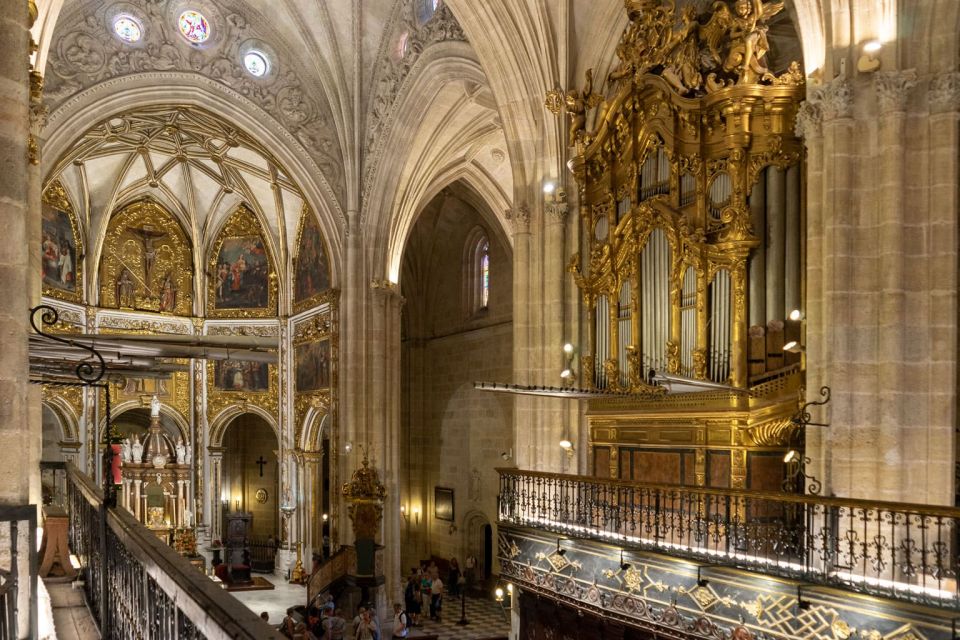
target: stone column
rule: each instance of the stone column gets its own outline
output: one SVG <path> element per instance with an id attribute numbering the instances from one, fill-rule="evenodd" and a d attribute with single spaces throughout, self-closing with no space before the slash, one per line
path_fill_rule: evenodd
<path id="1" fill-rule="evenodd" d="M 6 464 L 0 464 L 0 504 L 17 505 L 29 503 L 32 477 L 40 472 L 38 464 L 24 470 L 23 452 L 31 451 L 33 431 L 29 401 L 27 337 L 29 333 L 28 310 L 35 299 L 36 270 L 30 269 L 30 252 L 36 248 L 33 240 L 40 223 L 40 209 L 31 205 L 29 169 L 31 141 L 35 146 L 35 139 L 30 135 L 28 58 L 30 51 L 28 3 L 24 0 L 14 0 L 5 4 L 0 20 L 0 224 L 4 230 L 4 241 L 0 247 L 0 292 L 4 301 L 0 316 L 0 324 L 3 328 L 3 347 L 0 351 L 0 451 L 5 452 Z"/>
<path id="2" fill-rule="evenodd" d="M 143 521 L 141 509 L 141 490 L 142 480 L 136 478 L 133 482 L 134 486 L 133 491 L 133 502 L 134 506 L 133 511 L 134 515 L 139 521 Z"/>
<path id="3" fill-rule="evenodd" d="M 822 162 L 826 163 L 823 170 L 822 209 L 823 231 L 821 267 L 823 271 L 821 295 L 822 316 L 807 320 L 810 331 L 824 336 L 822 367 L 815 377 L 808 375 L 807 386 L 814 391 L 822 385 L 831 385 L 833 380 L 872 379 L 876 372 L 871 365 L 860 360 L 855 348 L 861 328 L 855 326 L 848 292 L 857 261 L 852 230 L 856 222 L 853 160 L 858 144 L 853 116 L 853 90 L 848 80 L 839 77 L 822 88 L 823 145 Z M 840 495 L 849 496 L 854 487 L 872 485 L 877 464 L 872 450 L 866 451 L 865 442 L 856 437 L 853 422 L 855 395 L 848 386 L 835 388 L 829 412 L 831 425 L 824 448 L 824 457 L 829 456 L 828 477 L 824 477 L 824 494 L 833 490 Z M 811 299 L 818 294 L 811 290 Z"/>
<path id="4" fill-rule="evenodd" d="M 786 169 L 785 247 L 784 260 L 784 308 L 787 315 L 793 310 L 801 308 L 801 268 L 802 262 L 801 245 L 802 232 L 801 205 L 801 168 L 798 164 Z"/>
<path id="5" fill-rule="evenodd" d="M 322 452 L 316 451 L 298 452 L 298 456 L 303 459 L 302 470 L 303 483 L 302 485 L 305 534 L 302 538 L 304 544 L 305 566 L 310 567 L 311 563 L 307 562 L 315 554 L 322 551 L 323 523 L 322 518 L 324 493 L 329 489 L 325 485 L 325 479 L 322 475 Z"/>
<path id="6" fill-rule="evenodd" d="M 565 334 L 564 311 L 564 281 L 566 277 L 565 231 L 568 209 L 565 191 L 559 190 L 545 204 L 545 237 L 543 262 L 544 278 L 543 310 L 544 314 L 543 348 L 546 361 L 546 384 L 551 386 L 560 382 L 559 374 L 564 362 L 563 344 L 570 338 Z M 542 405 L 539 426 L 544 432 L 540 434 L 540 455 L 546 459 L 551 468 L 569 473 L 576 473 L 574 458 L 569 460 L 558 444 L 564 430 L 567 437 L 575 440 L 576 425 L 568 423 L 570 416 L 564 410 L 564 401 L 553 401 Z M 580 386 L 583 372 L 577 371 L 576 385 Z M 580 442 L 574 442 L 575 446 L 581 446 Z M 551 381 L 551 372 L 556 382 Z M 566 468 L 572 464 L 574 469 Z"/>
<path id="7" fill-rule="evenodd" d="M 804 355 L 808 385 L 816 389 L 823 383 L 822 371 L 826 351 L 824 347 L 824 307 L 823 303 L 824 281 L 824 231 L 823 198 L 824 170 L 822 120 L 822 93 L 811 89 L 807 100 L 801 105 L 796 118 L 796 132 L 804 141 L 807 153 L 806 174 L 806 292 L 803 311 L 807 321 L 801 325 L 801 331 L 806 327 L 806 336 L 801 335 L 801 341 L 805 340 L 806 350 Z M 829 486 L 823 435 L 823 429 L 811 429 L 806 432 L 805 445 L 806 453 L 811 459 L 810 472 Z"/>
<path id="8" fill-rule="evenodd" d="M 958 212 L 960 208 L 957 187 L 960 182 L 960 166 L 958 152 L 960 145 L 960 72 L 952 71 L 935 76 L 931 81 L 928 94 L 930 151 L 929 172 L 930 187 L 929 238 L 928 254 L 937 275 L 929 284 L 930 306 L 928 323 L 930 327 L 929 345 L 950 345 L 950 348 L 931 348 L 929 377 L 932 397 L 928 414 L 928 442 L 907 442 L 908 458 L 915 459 L 921 457 L 920 446 L 926 457 L 922 465 L 932 479 L 951 478 L 955 472 L 953 429 L 957 419 L 955 400 L 957 391 L 957 292 L 958 288 L 957 257 Z M 909 478 L 907 482 L 912 501 L 930 504 L 955 504 L 949 482 L 925 482 L 922 487 Z M 954 487 L 954 493 L 960 493 L 960 487 Z"/>
<path id="9" fill-rule="evenodd" d="M 513 278 L 514 382 L 521 384 L 534 384 L 533 373 L 530 363 L 531 331 L 529 289 L 531 284 L 530 273 L 531 246 L 530 211 L 526 204 L 520 204 L 506 214 L 512 223 L 514 243 Z M 532 398 L 517 396 L 515 403 L 514 424 L 515 443 L 514 450 L 514 462 L 520 469 L 541 469 L 539 445 L 535 435 L 530 432 L 529 426 L 535 418 L 535 405 Z"/>
<path id="10" fill-rule="evenodd" d="M 877 498 L 893 501 L 902 500 L 906 424 L 920 417 L 925 407 L 911 405 L 916 401 L 925 402 L 925 398 L 913 398 L 908 389 L 911 383 L 923 385 L 914 372 L 906 370 L 909 361 L 922 354 L 909 352 L 919 346 L 926 328 L 917 326 L 907 318 L 924 312 L 915 305 L 920 301 L 911 295 L 914 305 L 908 299 L 911 290 L 927 287 L 926 275 L 904 263 L 908 254 L 917 255 L 918 249 L 908 236 L 917 232 L 905 227 L 904 180 L 906 106 L 909 92 L 916 84 L 916 73 L 912 71 L 878 72 L 875 76 L 875 87 L 880 115 L 877 146 L 879 171 L 879 182 L 876 225 L 878 238 L 877 291 L 879 302 L 877 310 L 878 337 L 876 359 L 878 366 L 879 433 L 873 460 L 883 462 L 883 472 L 877 474 Z"/>

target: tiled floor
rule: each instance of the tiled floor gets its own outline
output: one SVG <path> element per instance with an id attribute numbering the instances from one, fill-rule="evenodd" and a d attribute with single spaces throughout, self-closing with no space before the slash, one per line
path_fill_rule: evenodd
<path id="1" fill-rule="evenodd" d="M 70 582 L 45 582 L 46 589 L 49 594 L 49 599 L 52 610 L 52 621 L 56 632 L 49 632 L 45 627 L 45 621 L 41 620 L 40 638 L 63 640 L 98 640 L 100 636 L 93 619 L 84 601 L 83 588 L 73 588 Z M 41 609 L 41 617 L 45 619 L 44 613 Z"/>
<path id="2" fill-rule="evenodd" d="M 507 637 L 510 629 L 509 611 L 503 609 L 494 601 L 487 599 L 466 598 L 466 617 L 469 623 L 463 627 L 456 624 L 461 618 L 461 602 L 450 599 L 444 604 L 442 622 L 430 621 L 427 615 L 422 617 L 422 627 L 415 629 L 427 633 L 437 633 L 440 640 L 471 640 L 483 638 Z M 411 638 L 415 637 L 412 633 Z"/>

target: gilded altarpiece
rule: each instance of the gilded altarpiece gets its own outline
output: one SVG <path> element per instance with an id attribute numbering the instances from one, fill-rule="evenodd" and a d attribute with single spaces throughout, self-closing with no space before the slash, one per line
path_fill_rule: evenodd
<path id="1" fill-rule="evenodd" d="M 177 220 L 156 202 L 146 199 L 125 206 L 111 218 L 104 241 L 99 274 L 100 292 L 101 307 L 159 312 L 188 316 L 193 314 L 193 264 L 190 242 Z"/>
<path id="2" fill-rule="evenodd" d="M 625 0 L 630 21 L 616 49 L 619 63 L 601 85 L 589 72 L 582 90 L 548 92 L 546 106 L 555 113 L 567 112 L 574 155 L 569 164 L 579 189 L 581 249 L 572 256 L 569 268 L 582 295 L 587 333 L 580 364 L 582 386 L 626 396 L 623 400 L 592 402 L 589 414 L 594 474 L 666 483 L 780 489 L 783 453 L 803 441 L 790 421 L 802 394 L 802 372 L 797 366 L 773 373 L 762 392 L 751 391 L 747 367 L 749 258 L 762 241 L 754 232 L 750 197 L 765 167 L 796 168 L 803 155 L 802 143 L 794 134 L 795 113 L 804 97 L 803 75 L 796 61 L 778 76 L 766 67 L 766 21 L 784 8 L 779 3 L 712 3 L 708 13 L 698 16 L 692 7 Z M 653 373 L 671 374 L 712 383 L 714 391 L 666 396 L 666 388 L 655 383 Z M 597 107 L 596 130 L 586 130 L 587 116 Z M 594 86 L 612 87 L 608 97 L 595 93 Z"/>
<path id="3" fill-rule="evenodd" d="M 261 227 L 254 214 L 248 207 L 241 205 L 230 217 L 221 231 L 212 249 L 208 263 L 207 307 L 209 318 L 259 318 L 276 317 L 278 292 L 277 277 L 272 256 L 263 236 Z"/>
<path id="4" fill-rule="evenodd" d="M 62 183 L 56 180 L 45 188 L 42 198 L 42 226 L 40 251 L 42 266 L 43 295 L 70 302 L 81 303 L 83 296 L 83 266 L 81 257 L 84 253 L 83 246 L 83 236 L 80 230 L 76 212 Z"/>

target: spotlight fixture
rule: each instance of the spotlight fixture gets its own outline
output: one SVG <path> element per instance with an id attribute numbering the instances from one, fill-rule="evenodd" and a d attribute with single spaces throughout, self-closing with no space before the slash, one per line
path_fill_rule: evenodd
<path id="1" fill-rule="evenodd" d="M 789 463 L 797 457 L 798 451 L 791 449 L 793 450 L 788 451 L 786 455 L 785 455 L 783 459 L 784 463 Z"/>
<path id="2" fill-rule="evenodd" d="M 329 516 L 327 513 L 323 513 L 322 516 L 322 520 L 323 522 L 327 522 L 329 520 Z"/>
<path id="3" fill-rule="evenodd" d="M 563 438 L 565 439 L 560 440 L 559 444 L 562 449 L 568 450 L 572 449 L 573 445 L 571 441 L 569 439 Z"/>
<path id="4" fill-rule="evenodd" d="M 567 383 L 572 383 L 576 376 L 574 369 L 574 346 L 570 343 L 565 343 L 563 346 L 563 368 L 559 376 Z"/>
<path id="5" fill-rule="evenodd" d="M 624 552 L 621 548 L 620 555 L 620 569 L 626 571 L 631 568 L 631 563 L 624 561 Z"/>
<path id="6" fill-rule="evenodd" d="M 799 321 L 803 319 L 803 315 L 800 309 L 795 309 L 790 312 L 788 318 L 792 321 Z"/>
<path id="7" fill-rule="evenodd" d="M 880 69 L 881 63 L 880 59 L 875 56 L 882 49 L 882 45 L 879 40 L 872 39 L 862 44 L 862 54 L 857 62 L 857 70 L 861 73 L 872 73 Z"/>
<path id="8" fill-rule="evenodd" d="M 572 355 L 574 351 L 574 346 L 570 343 L 565 343 L 563 347 L 563 349 L 564 353 L 568 355 Z"/>
<path id="9" fill-rule="evenodd" d="M 562 378 L 565 380 L 573 378 L 573 373 L 572 369 L 568 368 L 566 368 L 561 371 L 560 376 Z"/>
<path id="10" fill-rule="evenodd" d="M 543 186 L 543 192 L 548 195 L 553 194 L 556 189 L 555 183 L 551 181 L 546 181 Z"/>
<path id="11" fill-rule="evenodd" d="M 561 544 L 561 540 L 559 537 L 557 540 L 557 549 L 556 551 L 557 555 L 561 556 L 562 557 L 566 555 L 566 549 L 562 549 L 560 545 Z"/>
<path id="12" fill-rule="evenodd" d="M 783 351 L 793 353 L 800 353 L 803 351 L 803 347 L 799 343 L 797 340 L 792 340 L 783 345 Z"/>
<path id="13" fill-rule="evenodd" d="M 500 456 L 502 460 L 507 461 L 511 460 L 512 458 L 512 448 L 508 451 L 501 452 Z"/>
<path id="14" fill-rule="evenodd" d="M 347 441 L 349 442 L 345 442 L 344 449 L 346 453 L 350 453 L 351 452 L 353 447 L 351 442 Z"/>
<path id="15" fill-rule="evenodd" d="M 495 595 L 497 602 L 501 602 L 503 601 L 504 593 L 503 589 L 499 587 L 498 586 L 495 590 Z"/>
<path id="16" fill-rule="evenodd" d="M 514 587 L 512 583 L 507 583 L 507 592 L 512 595 L 514 590 Z"/>

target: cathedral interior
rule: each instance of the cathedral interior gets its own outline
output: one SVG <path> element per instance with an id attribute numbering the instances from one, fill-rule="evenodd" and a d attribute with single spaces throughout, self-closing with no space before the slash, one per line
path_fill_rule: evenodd
<path id="1" fill-rule="evenodd" d="M 501 639 L 955 640 L 960 637 L 960 313 L 960 1 L 937 0 L 7 0 L 0 24 L 0 225 L 13 234 L 0 250 L 0 606 L 0 638 L 371 638 Z"/>

